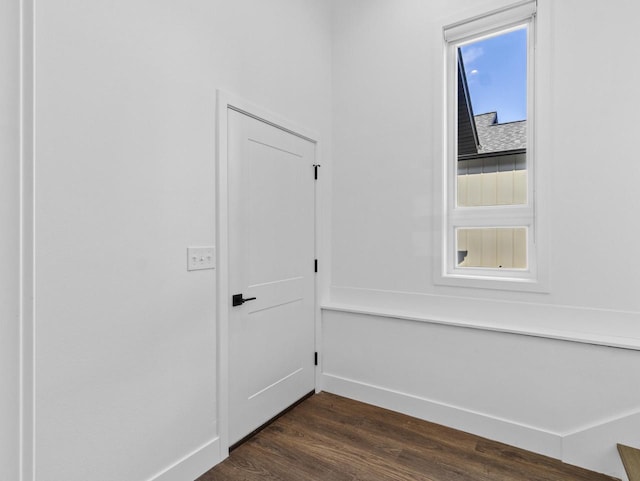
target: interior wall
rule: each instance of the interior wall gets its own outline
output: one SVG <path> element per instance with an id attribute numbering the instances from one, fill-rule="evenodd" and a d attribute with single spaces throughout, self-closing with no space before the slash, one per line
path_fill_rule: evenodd
<path id="1" fill-rule="evenodd" d="M 334 3 L 334 149 L 336 157 L 334 183 L 332 286 L 341 287 L 544 304 L 594 310 L 640 312 L 640 300 L 634 293 L 640 274 L 631 255 L 612 256 L 612 252 L 633 252 L 635 223 L 627 221 L 638 167 L 626 153 L 632 149 L 633 110 L 628 107 L 628 94 L 635 87 L 626 60 L 634 51 L 630 44 L 619 45 L 612 38 L 613 29 L 630 27 L 638 6 L 626 0 L 613 9 L 598 4 L 569 1 L 557 4 L 543 0 L 539 1 L 537 87 L 539 166 L 545 175 L 538 183 L 549 233 L 550 292 L 542 294 L 447 287 L 434 284 L 434 221 L 433 170 L 437 164 L 441 116 L 442 26 L 448 22 L 510 3 L 504 0 L 435 2 L 368 0 Z M 625 165 L 627 176 L 603 165 L 604 158 L 614 158 Z M 597 60 L 601 66 L 576 79 L 580 72 Z M 592 96 L 593 91 L 604 91 L 606 95 Z M 590 142 L 596 136 L 608 142 Z M 600 17 L 610 21 L 601 27 Z M 593 188 L 607 194 L 596 196 Z M 597 27 L 598 35 L 589 34 Z"/>
<path id="2" fill-rule="evenodd" d="M 612 439 L 617 438 L 640 447 L 639 435 L 619 430 L 614 420 L 626 419 L 637 428 L 640 396 L 619 374 L 638 368 L 640 340 L 640 298 L 636 295 L 640 269 L 635 253 L 638 227 L 633 211 L 635 186 L 640 167 L 633 159 L 635 114 L 628 97 L 635 89 L 634 41 L 618 41 L 621 30 L 635 38 L 634 21 L 640 11 L 636 3 L 622 0 L 614 8 L 594 2 L 538 0 L 536 87 L 539 220 L 545 227 L 549 290 L 541 293 L 450 287 L 433 282 L 438 261 L 436 236 L 439 221 L 434 193 L 442 142 L 442 26 L 510 3 L 504 0 L 483 1 L 356 0 L 333 3 L 333 149 L 332 272 L 330 297 L 323 302 L 323 387 L 426 417 L 435 415 L 448 422 L 463 420 L 457 427 L 541 451 L 541 440 L 549 441 L 552 455 L 590 468 L 624 477 Z M 597 426 L 609 430 L 607 438 L 577 434 Z M 625 393 L 623 404 L 603 392 Z M 433 406 L 453 408 L 444 414 Z M 538 395 L 525 397 L 536 386 Z"/>
<path id="3" fill-rule="evenodd" d="M 168 469 L 215 439 L 215 272 L 185 272 L 186 246 L 214 243 L 215 88 L 224 88 L 321 134 L 324 150 L 336 159 L 332 198 L 324 197 L 325 208 L 333 203 L 332 241 L 324 251 L 333 253 L 329 304 L 406 314 L 428 319 L 433 305 L 455 318 L 497 317 L 503 330 L 516 318 L 525 318 L 524 330 L 545 323 L 574 333 L 586 317 L 584 330 L 629 339 L 638 332 L 638 268 L 633 256 L 636 225 L 622 206 L 631 206 L 639 167 L 630 157 L 633 117 L 626 92 L 634 92 L 634 66 L 620 60 L 634 58 L 633 42 L 616 42 L 618 30 L 633 35 L 638 7 L 630 0 L 618 2 L 615 9 L 592 2 L 539 0 L 541 12 L 548 9 L 547 63 L 550 88 L 546 119 L 554 133 L 544 144 L 551 165 L 548 180 L 551 290 L 547 295 L 447 288 L 433 284 L 432 194 L 436 101 L 438 48 L 434 41 L 443 20 L 468 14 L 470 1 L 356 0 L 328 3 L 306 0 L 162 1 L 138 0 L 102 4 L 74 1 L 36 1 L 36 391 L 36 480 L 85 480 L 98 474 L 107 479 L 171 479 Z M 603 404 L 604 411 L 591 412 L 606 374 L 637 363 L 636 352 L 581 345 L 542 338 L 527 342 L 525 360 L 518 360 L 510 334 L 487 332 L 481 347 L 500 347 L 501 358 L 489 349 L 474 349 L 475 337 L 420 327 L 398 328 L 404 321 L 386 317 L 324 314 L 322 363 L 328 370 L 323 382 L 344 393 L 366 383 L 378 390 L 362 397 L 394 407 L 411 398 L 427 413 L 423 398 L 481 415 L 486 432 L 500 432 L 470 396 L 457 407 L 451 388 L 467 363 L 493 366 L 507 355 L 513 373 L 521 366 L 539 386 L 544 374 L 557 387 L 569 373 L 580 390 L 592 396 L 588 404 L 567 386 L 556 397 L 558 415 L 576 408 L 595 423 L 631 418 L 640 403 L 631 390 L 623 406 Z M 387 373 L 405 368 L 398 347 L 386 352 L 387 368 L 362 374 L 391 338 L 402 350 L 412 337 L 433 341 L 438 333 L 457 345 L 462 359 L 451 369 L 443 352 L 438 390 L 431 390 L 429 376 L 394 386 Z M 18 226 L 16 169 L 2 152 L 1 227 Z M 3 235 L 0 286 L 10 316 L 18 309 L 4 297 L 17 295 L 17 243 Z M 4 68 L 0 82 L 11 109 L 2 111 L 2 148 L 17 152 L 12 131 L 17 85 Z M 5 370 L 17 354 L 17 332 L 2 310 L 2 377 L 17 383 L 17 369 Z M 581 431 L 552 431 L 554 420 L 542 422 L 548 404 L 529 403 L 536 424 L 517 431 L 522 444 L 529 443 L 530 429 L 578 438 Z M 17 46 L 16 7 L 3 2 L 2 35 L 12 36 L 0 52 L 15 63 Z M 536 369 L 534 355 L 551 351 L 558 360 L 573 359 L 577 366 L 556 372 Z M 509 395 L 489 413 L 511 435 L 522 420 L 506 406 Z M 17 434 L 14 393 L 2 390 L 1 419 Z M 583 435 L 573 462 L 591 467 L 585 453 L 595 445 Z M 508 385 L 497 384 L 499 370 L 488 369 L 478 374 L 504 396 Z M 609 439 L 595 468 L 614 473 Z M 336 348 L 347 338 L 363 356 L 353 359 Z M 0 466 L 17 469 L 9 431 L 0 440 L 14 461 Z M 375 323 L 375 338 L 358 337 Z M 596 180 L 608 195 L 592 195 Z M 627 389 L 616 376 L 610 389 Z M 596 369 L 578 369 L 596 361 L 605 363 Z M 624 169 L 603 168 L 603 158 Z M 640 444 L 634 430 L 625 442 Z M 333 28 L 333 63 L 329 41 Z M 320 175 L 331 173 L 326 162 Z M 370 340 L 377 350 L 364 350 Z"/>
<path id="4" fill-rule="evenodd" d="M 36 0 L 35 219 L 36 346 L 35 429 L 36 481 L 103 479 L 152 480 L 191 479 L 220 459 L 214 449 L 217 436 L 215 270 L 186 272 L 186 247 L 215 244 L 215 91 L 219 87 L 318 133 L 330 146 L 330 5 L 312 0 L 221 0 L 84 2 L 79 0 Z"/>
<path id="5" fill-rule="evenodd" d="M 18 479 L 19 453 L 19 364 L 20 333 L 19 326 L 20 304 L 20 163 L 19 98 L 20 86 L 19 27 L 20 1 L 5 1 L 0 3 L 0 230 L 0 384 L 0 467 L 0 479 L 7 480 Z"/>

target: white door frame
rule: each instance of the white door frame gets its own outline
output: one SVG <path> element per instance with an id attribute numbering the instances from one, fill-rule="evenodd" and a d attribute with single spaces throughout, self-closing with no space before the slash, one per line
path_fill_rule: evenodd
<path id="1" fill-rule="evenodd" d="M 220 460 L 228 458 L 229 440 L 229 378 L 228 374 L 229 362 L 228 346 L 229 342 L 229 304 L 230 294 L 228 285 L 229 275 L 229 254 L 228 237 L 229 233 L 228 180 L 228 125 L 227 110 L 232 109 L 308 140 L 316 145 L 315 162 L 320 165 L 320 146 L 319 135 L 313 132 L 228 92 L 217 90 L 217 123 L 216 194 L 216 265 L 217 357 L 217 428 L 220 441 Z M 315 280 L 314 320 L 315 324 L 315 345 L 318 352 L 320 343 L 319 306 L 318 299 L 320 280 L 318 273 Z M 315 193 L 315 246 L 316 258 L 318 257 L 320 213 L 319 190 L 316 184 Z M 319 364 L 316 368 L 315 384 L 318 391 Z"/>

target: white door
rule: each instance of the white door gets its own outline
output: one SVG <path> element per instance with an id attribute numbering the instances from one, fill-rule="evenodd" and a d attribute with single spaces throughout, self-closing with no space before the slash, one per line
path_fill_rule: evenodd
<path id="1" fill-rule="evenodd" d="M 315 207 L 314 180 L 315 144 L 291 133 L 228 108 L 229 247 L 229 291 L 247 301 L 234 307 L 229 298 L 229 443 L 234 444 L 314 389 L 315 383 L 314 360 L 314 251 Z"/>

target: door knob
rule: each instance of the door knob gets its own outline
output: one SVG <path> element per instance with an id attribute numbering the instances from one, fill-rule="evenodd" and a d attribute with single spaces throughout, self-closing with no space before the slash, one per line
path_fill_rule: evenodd
<path id="1" fill-rule="evenodd" d="M 239 306 L 249 301 L 256 300 L 256 297 L 247 298 L 243 298 L 243 294 L 241 293 L 239 294 L 234 294 L 232 297 L 232 306 Z"/>

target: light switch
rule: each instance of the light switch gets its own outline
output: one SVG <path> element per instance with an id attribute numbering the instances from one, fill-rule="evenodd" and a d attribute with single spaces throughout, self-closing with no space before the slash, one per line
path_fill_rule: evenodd
<path id="1" fill-rule="evenodd" d="M 187 271 L 209 269 L 215 269 L 215 247 L 187 247 Z"/>

